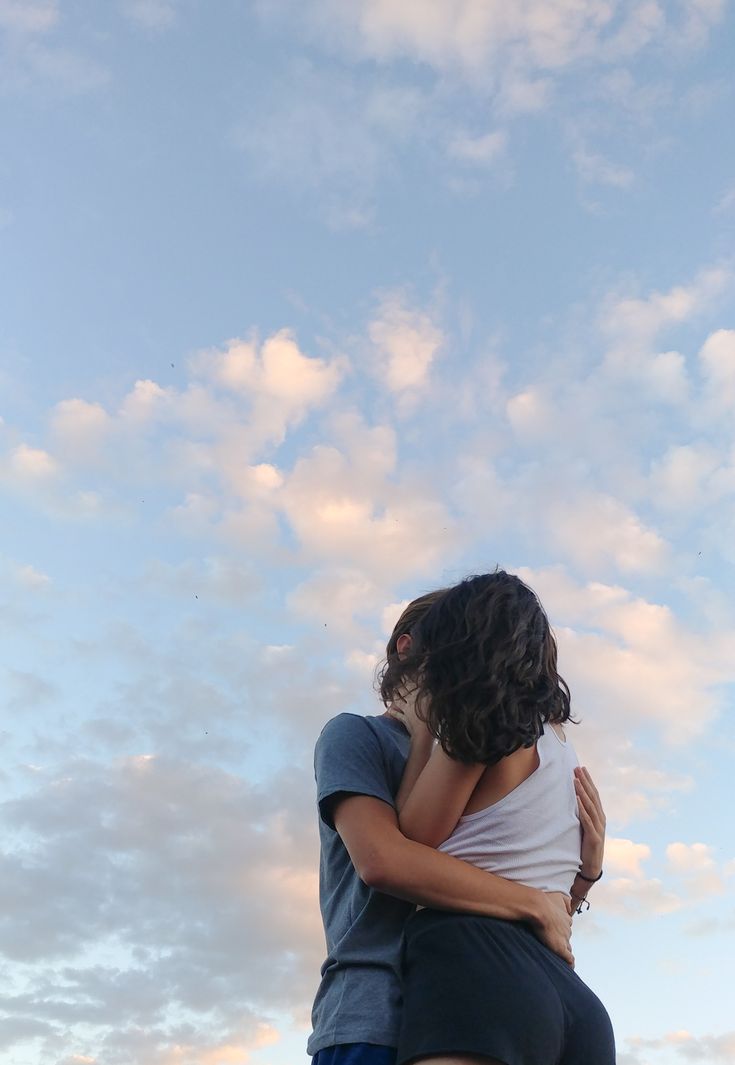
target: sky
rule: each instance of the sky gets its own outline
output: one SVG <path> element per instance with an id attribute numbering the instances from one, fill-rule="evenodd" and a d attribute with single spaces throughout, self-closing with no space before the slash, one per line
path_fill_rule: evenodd
<path id="1" fill-rule="evenodd" d="M 302 1065 L 324 946 L 316 898 L 318 848 L 311 750 L 322 725 L 337 712 L 381 713 L 373 675 L 401 606 L 427 590 L 500 565 L 529 581 L 549 612 L 572 693 L 574 745 L 600 787 L 609 823 L 605 874 L 573 932 L 578 971 L 610 1009 L 623 1065 L 734 1064 L 731 972 L 735 941 L 735 850 L 731 806 L 735 724 L 735 74 L 735 10 L 724 0 L 298 0 L 0 0 L 0 695 L 1 700 L 0 1061 L 4 1065 Z"/>

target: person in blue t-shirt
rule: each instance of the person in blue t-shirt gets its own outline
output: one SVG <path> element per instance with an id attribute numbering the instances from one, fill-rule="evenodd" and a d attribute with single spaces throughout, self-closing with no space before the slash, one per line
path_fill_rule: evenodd
<path id="1" fill-rule="evenodd" d="M 400 971 L 404 926 L 416 905 L 527 923 L 539 940 L 572 966 L 570 899 L 562 893 L 549 893 L 504 879 L 405 837 L 400 831 L 397 812 L 402 786 L 409 789 L 426 761 L 426 753 L 389 709 L 383 715 L 367 716 L 344 713 L 327 722 L 316 744 L 315 761 L 320 837 L 320 903 L 328 949 L 312 1013 L 313 1030 L 306 1047 L 317 1065 L 394 1065 L 401 1017 Z M 409 631 L 444 592 L 438 589 L 413 601 L 399 618 L 386 649 L 388 664 L 402 656 L 410 645 Z"/>

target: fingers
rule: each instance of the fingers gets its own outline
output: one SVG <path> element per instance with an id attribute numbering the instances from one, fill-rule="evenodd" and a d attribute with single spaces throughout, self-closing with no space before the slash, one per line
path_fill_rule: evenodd
<path id="1" fill-rule="evenodd" d="M 602 804 L 599 793 L 586 767 L 576 767 L 574 772 L 575 780 L 585 792 L 599 808 L 602 812 Z"/>
<path id="2" fill-rule="evenodd" d="M 606 820 L 599 794 L 588 771 L 583 767 L 576 767 L 575 772 L 575 789 L 580 807 L 584 809 L 594 824 L 601 830 L 605 828 Z"/>

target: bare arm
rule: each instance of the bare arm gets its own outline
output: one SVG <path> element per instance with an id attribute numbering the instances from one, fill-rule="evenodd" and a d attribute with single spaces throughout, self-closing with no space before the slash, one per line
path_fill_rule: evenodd
<path id="1" fill-rule="evenodd" d="M 389 710 L 390 715 L 401 721 L 411 737 L 409 758 L 396 800 L 400 829 L 407 838 L 431 847 L 437 847 L 451 835 L 486 767 L 482 764 L 466 765 L 448 756 L 439 745 L 433 745 L 433 739 L 424 722 L 417 716 L 415 694 L 410 691 L 402 693 Z"/>
<path id="2" fill-rule="evenodd" d="M 395 810 L 380 799 L 362 795 L 345 795 L 338 799 L 332 812 L 335 827 L 342 839 L 358 874 L 365 883 L 377 890 L 417 904 L 434 908 L 528 922 L 542 942 L 570 964 L 574 963 L 569 943 L 571 921 L 562 896 L 548 895 L 536 889 L 508 881 L 406 838 L 401 832 Z"/>
<path id="3" fill-rule="evenodd" d="M 433 749 L 429 758 L 399 810 L 399 821 L 401 832 L 410 839 L 431 847 L 437 847 L 451 835 L 486 767 L 482 764 L 466 765 L 449 757 L 438 744 Z"/>

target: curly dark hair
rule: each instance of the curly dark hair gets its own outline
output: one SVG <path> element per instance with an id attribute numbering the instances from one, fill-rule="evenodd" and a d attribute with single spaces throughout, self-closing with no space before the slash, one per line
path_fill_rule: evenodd
<path id="1" fill-rule="evenodd" d="M 522 747 L 530 747 L 538 740 L 545 722 L 561 723 L 572 719 L 569 688 L 557 670 L 557 645 L 546 615 L 535 593 L 518 577 L 499 569 L 492 573 L 470 576 L 437 596 L 410 628 L 411 648 L 401 659 L 389 658 L 381 676 L 380 693 L 387 706 L 400 687 L 415 686 L 418 712 L 448 755 L 462 762 L 492 764 Z"/>

